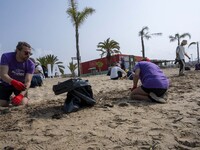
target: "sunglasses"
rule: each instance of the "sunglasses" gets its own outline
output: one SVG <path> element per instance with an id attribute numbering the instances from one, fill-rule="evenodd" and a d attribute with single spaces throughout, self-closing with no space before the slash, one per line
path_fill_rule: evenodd
<path id="1" fill-rule="evenodd" d="M 24 50 L 24 54 L 27 55 L 31 56 L 33 54 L 31 52 L 25 51 Z"/>

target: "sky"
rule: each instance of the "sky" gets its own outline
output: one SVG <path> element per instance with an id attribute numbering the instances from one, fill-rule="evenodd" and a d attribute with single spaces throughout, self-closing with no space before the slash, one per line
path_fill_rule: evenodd
<path id="1" fill-rule="evenodd" d="M 185 38 L 188 42 L 188 43 L 200 41 L 200 0 L 77 0 L 78 4 L 78 10 L 81 11 L 86 7 L 94 8 L 96 12 L 89 16 L 79 28 L 79 43 L 81 59 L 82 62 L 100 58 L 100 52 L 96 51 L 98 43 L 104 41 L 109 38 L 118 42 L 120 47 L 120 51 L 124 54 L 140 56 L 142 55 L 141 48 L 141 42 L 138 33 L 144 26 L 149 26 L 149 33 L 156 33 L 161 32 L 163 36 L 155 36 L 148 40 L 145 40 L 145 55 L 151 59 L 161 59 L 174 60 L 177 42 L 169 42 L 169 35 L 188 33 L 191 33 L 191 39 Z M 67 72 L 69 72 L 67 67 L 72 57 L 76 56 L 75 30 L 70 18 L 66 12 L 66 11 L 69 6 L 69 0 L 0 0 L 0 54 L 7 52 L 14 51 L 18 41 L 27 41 L 35 50 L 32 57 L 36 58 L 51 54 L 57 56 L 59 60 L 63 62 Z M 197 51 L 195 45 L 188 48 L 188 44 L 186 47 L 186 51 L 190 57 L 194 60 L 197 58 Z"/>

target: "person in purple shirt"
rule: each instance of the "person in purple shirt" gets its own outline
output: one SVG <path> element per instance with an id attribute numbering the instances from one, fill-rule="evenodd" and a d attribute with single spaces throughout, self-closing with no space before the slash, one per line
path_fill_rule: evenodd
<path id="1" fill-rule="evenodd" d="M 0 64 L 0 77 L 1 75 L 0 84 L 0 106 L 5 106 L 3 107 L 9 106 L 10 100 L 13 105 L 25 105 L 27 104 L 29 99 L 28 98 L 27 92 L 30 86 L 30 85 L 34 71 L 35 66 L 33 62 L 29 59 L 29 56 L 32 55 L 31 51 L 31 47 L 28 43 L 24 42 L 18 42 L 15 52 L 11 52 L 2 54 Z"/>
<path id="2" fill-rule="evenodd" d="M 169 87 L 169 81 L 160 68 L 155 64 L 147 60 L 143 60 L 145 61 L 141 61 L 136 64 L 133 70 L 134 77 L 133 80 L 133 88 L 130 90 L 132 91 L 130 97 L 131 99 L 144 100 L 150 100 L 162 103 L 166 103 L 166 93 Z M 138 86 L 138 82 L 140 78 L 141 84 L 141 86 Z"/>

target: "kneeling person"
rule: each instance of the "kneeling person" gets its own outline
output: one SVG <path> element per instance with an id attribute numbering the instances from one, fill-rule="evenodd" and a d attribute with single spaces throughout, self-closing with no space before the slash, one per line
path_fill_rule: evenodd
<path id="1" fill-rule="evenodd" d="M 14 52 L 6 53 L 2 54 L 0 65 L 0 74 L 1 78 L 0 83 L 0 106 L 5 106 L 3 107 L 9 106 L 10 98 L 13 93 L 15 96 L 11 98 L 11 103 L 14 105 L 26 105 L 28 102 L 27 91 L 30 86 L 32 77 L 34 70 L 34 63 L 28 58 L 31 54 L 31 47 L 28 43 L 24 42 L 18 42 L 18 44 L 16 47 L 16 51 Z"/>
<path id="2" fill-rule="evenodd" d="M 131 99 L 144 100 L 151 100 L 162 103 L 166 103 L 166 99 L 164 98 L 169 87 L 169 81 L 162 71 L 156 64 L 149 62 L 145 61 L 141 61 L 136 64 L 133 70 L 135 74 L 134 75 L 133 82 L 133 86 L 132 91 L 130 97 Z M 139 78 L 142 84 L 141 86 L 137 86 Z"/>
<path id="3" fill-rule="evenodd" d="M 122 74 L 125 74 L 125 77 L 127 73 L 122 69 L 117 65 L 119 64 L 116 64 L 111 68 L 110 75 L 111 80 L 117 80 L 122 77 Z"/>

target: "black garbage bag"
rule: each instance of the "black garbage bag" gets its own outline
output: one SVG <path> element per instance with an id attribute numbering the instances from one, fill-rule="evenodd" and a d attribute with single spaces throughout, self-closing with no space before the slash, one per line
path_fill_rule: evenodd
<path id="1" fill-rule="evenodd" d="M 59 83 L 58 84 L 53 86 L 53 90 L 55 94 L 56 95 L 61 94 L 67 92 L 67 97 L 65 100 L 64 107 L 64 111 L 65 113 L 69 113 L 72 112 L 77 111 L 81 108 L 93 106 L 96 102 L 93 97 L 93 94 L 91 86 L 88 82 L 88 80 L 83 80 L 79 78 L 75 79 L 70 79 L 66 81 Z"/>

